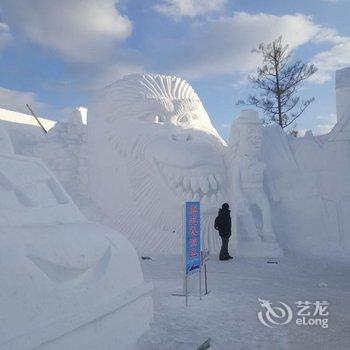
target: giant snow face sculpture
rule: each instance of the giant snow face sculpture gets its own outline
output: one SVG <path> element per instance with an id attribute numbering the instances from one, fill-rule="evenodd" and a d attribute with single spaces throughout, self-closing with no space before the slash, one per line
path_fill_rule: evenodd
<path id="1" fill-rule="evenodd" d="M 203 217 L 202 223 L 203 245 L 215 251 L 218 245 L 217 234 L 213 229 L 213 221 L 218 208 L 226 198 L 226 183 L 223 156 L 224 143 L 211 123 L 209 117 L 197 95 L 188 83 L 176 77 L 157 75 L 130 75 L 106 87 L 96 99 L 89 111 L 90 173 L 90 180 L 93 196 L 110 223 L 131 238 L 140 251 L 179 252 L 181 247 L 182 204 L 187 200 L 201 200 Z"/>

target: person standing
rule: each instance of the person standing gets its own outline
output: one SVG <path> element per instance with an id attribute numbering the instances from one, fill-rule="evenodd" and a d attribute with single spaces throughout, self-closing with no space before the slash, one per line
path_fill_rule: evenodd
<path id="1" fill-rule="evenodd" d="M 220 251 L 219 260 L 228 260 L 233 258 L 229 255 L 228 250 L 229 239 L 231 235 L 231 219 L 229 205 L 228 203 L 224 203 L 220 209 L 219 210 L 217 218 L 216 217 L 214 226 L 217 231 L 218 229 L 222 242 L 222 246 Z"/>

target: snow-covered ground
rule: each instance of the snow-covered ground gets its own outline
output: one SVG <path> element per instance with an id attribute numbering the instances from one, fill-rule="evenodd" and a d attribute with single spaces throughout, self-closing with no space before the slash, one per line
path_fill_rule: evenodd
<path id="1" fill-rule="evenodd" d="M 167 350 L 195 349 L 208 338 L 211 338 L 211 349 L 223 350 L 242 349 L 330 349 L 337 350 L 350 348 L 349 326 L 350 322 L 350 263 L 319 260 L 311 260 L 297 256 L 288 256 L 278 259 L 278 264 L 267 263 L 267 259 L 255 259 L 239 258 L 226 262 L 220 262 L 214 255 L 208 265 L 208 278 L 210 293 L 201 300 L 196 296 L 189 297 L 189 308 L 185 307 L 184 297 L 171 296 L 172 292 L 181 286 L 181 257 L 154 256 L 152 260 L 143 260 L 143 268 L 145 279 L 154 283 L 153 295 L 155 311 L 151 330 L 139 339 L 137 349 L 148 350 L 158 349 Z M 329 312 L 329 327 L 296 325 L 295 320 L 298 309 L 295 304 L 298 301 L 328 301 L 330 305 L 325 312 Z M 258 319 L 258 312 L 262 310 L 258 298 L 271 301 L 275 307 L 281 301 L 289 305 L 294 313 L 293 319 L 289 324 L 276 326 L 271 329 L 261 324 Z"/>

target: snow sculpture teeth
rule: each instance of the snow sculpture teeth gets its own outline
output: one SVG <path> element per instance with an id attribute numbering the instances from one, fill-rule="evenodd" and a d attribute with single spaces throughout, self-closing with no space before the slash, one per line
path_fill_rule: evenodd
<path id="1" fill-rule="evenodd" d="M 209 182 L 205 177 L 201 176 L 199 182 L 201 191 L 205 194 L 209 192 Z"/>
<path id="2" fill-rule="evenodd" d="M 214 191 L 217 190 L 217 182 L 214 176 L 215 175 L 210 174 L 208 179 L 210 184 L 210 185 Z"/>
<path id="3" fill-rule="evenodd" d="M 190 179 L 186 176 L 184 176 L 183 181 L 183 187 L 185 191 L 189 190 L 190 186 Z"/>
<path id="4" fill-rule="evenodd" d="M 158 168 L 165 181 L 175 194 L 183 200 L 192 201 L 192 200 L 201 201 L 205 204 L 213 205 L 217 205 L 219 201 L 223 201 L 223 196 L 220 190 L 223 186 L 224 177 L 220 174 L 206 173 L 209 169 L 206 167 L 201 167 L 194 169 L 184 170 L 176 168 L 173 166 L 158 162 Z M 181 174 L 186 171 L 186 175 Z"/>
<path id="5" fill-rule="evenodd" d="M 199 189 L 199 185 L 198 181 L 196 177 L 191 177 L 191 186 L 193 193 L 196 193 Z"/>

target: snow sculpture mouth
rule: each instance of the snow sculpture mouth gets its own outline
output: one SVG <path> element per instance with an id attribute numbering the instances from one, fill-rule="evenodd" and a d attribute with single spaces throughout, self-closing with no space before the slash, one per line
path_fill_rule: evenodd
<path id="1" fill-rule="evenodd" d="M 183 200 L 191 201 L 191 200 L 204 202 L 202 204 L 217 205 L 218 202 L 223 201 L 223 197 L 221 189 L 224 181 L 224 177 L 218 173 L 213 174 L 211 167 L 205 166 L 199 166 L 191 169 L 182 169 L 178 167 L 157 161 L 156 164 L 161 175 L 172 191 L 177 197 Z"/>

